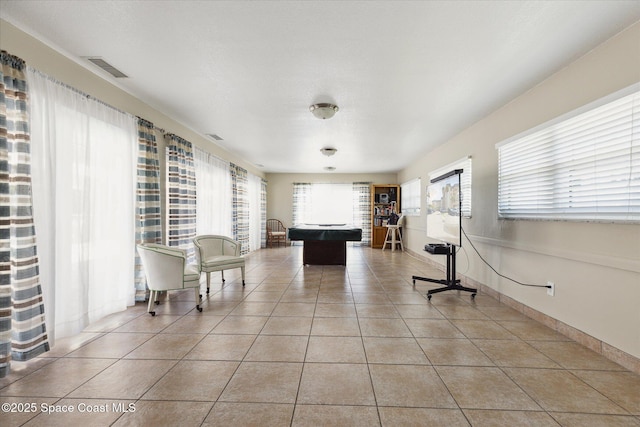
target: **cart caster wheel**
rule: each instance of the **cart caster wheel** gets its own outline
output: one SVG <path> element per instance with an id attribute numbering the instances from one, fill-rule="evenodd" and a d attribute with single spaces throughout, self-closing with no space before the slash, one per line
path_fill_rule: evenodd
<path id="1" fill-rule="evenodd" d="M 154 301 L 155 305 L 159 305 L 160 303 L 160 301 Z"/>
<path id="2" fill-rule="evenodd" d="M 430 301 L 432 296 L 433 295 L 427 295 L 427 299 Z"/>
<path id="3" fill-rule="evenodd" d="M 197 307 L 196 307 L 199 312 L 202 312 L 203 310 L 203 308 L 198 305 Z"/>
<path id="4" fill-rule="evenodd" d="M 156 315 L 155 311 L 152 311 L 148 313 L 151 314 L 152 318 L 153 317 Z"/>
<path id="5" fill-rule="evenodd" d="M 206 294 L 208 295 L 210 293 L 210 289 L 208 286 L 207 289 Z"/>
<path id="6" fill-rule="evenodd" d="M 199 297 L 200 301 L 202 301 L 203 296 L 200 294 Z"/>
<path id="7" fill-rule="evenodd" d="M 415 287 L 416 280 L 415 282 L 415 278 L 412 282 Z"/>
<path id="8" fill-rule="evenodd" d="M 476 294 L 474 293 L 472 294 L 471 295 L 471 299 L 473 299 L 474 301 Z"/>

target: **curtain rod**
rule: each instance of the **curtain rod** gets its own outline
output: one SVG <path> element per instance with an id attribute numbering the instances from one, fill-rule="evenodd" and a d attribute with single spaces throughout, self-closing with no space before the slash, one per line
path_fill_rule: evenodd
<path id="1" fill-rule="evenodd" d="M 115 107 L 101 100 L 78 89 L 65 83 L 60 81 L 53 77 L 47 74 L 28 65 L 27 66 L 27 70 L 36 73 L 52 82 L 88 99 L 96 102 L 102 105 L 112 109 L 118 112 L 126 115 L 130 117 L 138 117 L 132 114 Z"/>

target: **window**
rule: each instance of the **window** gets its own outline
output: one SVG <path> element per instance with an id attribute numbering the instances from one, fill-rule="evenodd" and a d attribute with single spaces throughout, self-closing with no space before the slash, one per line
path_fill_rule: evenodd
<path id="1" fill-rule="evenodd" d="M 421 178 L 416 178 L 401 185 L 401 211 L 404 216 L 420 216 L 421 200 Z"/>
<path id="2" fill-rule="evenodd" d="M 472 158 L 469 156 L 464 158 L 429 173 L 429 180 L 436 178 L 456 169 L 463 169 L 463 172 L 460 177 L 461 181 L 461 195 L 462 199 L 461 201 L 462 217 L 471 218 L 472 186 Z"/>
<path id="3" fill-rule="evenodd" d="M 344 223 L 349 224 L 353 223 L 353 188 L 352 184 L 324 184 L 320 183 L 306 184 L 299 184 L 295 183 L 294 186 L 299 185 L 300 188 L 294 190 L 294 221 L 296 224 L 301 223 L 317 224 L 318 223 Z M 301 187 L 305 189 L 305 196 L 296 197 L 296 193 L 301 191 Z"/>
<path id="4" fill-rule="evenodd" d="M 498 213 L 500 218 L 581 220 L 604 221 L 640 221 L 640 85 L 633 86 L 497 145 L 499 160 L 498 195 Z"/>

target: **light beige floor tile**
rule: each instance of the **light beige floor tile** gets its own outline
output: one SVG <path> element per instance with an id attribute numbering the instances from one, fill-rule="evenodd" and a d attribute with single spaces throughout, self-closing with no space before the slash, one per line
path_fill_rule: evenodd
<path id="1" fill-rule="evenodd" d="M 584 413 L 585 414 L 563 413 L 552 413 L 551 415 L 564 427 L 636 427 L 640 426 L 640 422 L 637 417 L 616 415 L 607 415 Z"/>
<path id="2" fill-rule="evenodd" d="M 531 410 L 538 411 L 542 409 L 515 383 L 498 368 L 490 367 L 473 367 L 459 366 L 455 367 L 437 366 L 435 368 L 460 407 L 467 409 L 490 409 L 513 410 Z"/>
<path id="3" fill-rule="evenodd" d="M 468 339 L 448 339 L 426 338 L 419 338 L 416 340 L 433 365 L 456 365 L 479 366 L 495 366 L 493 362 Z"/>
<path id="4" fill-rule="evenodd" d="M 510 411 L 488 410 L 477 410 L 465 409 L 464 413 L 473 426 L 507 426 L 530 427 L 558 427 L 558 423 L 546 412 L 532 411 Z"/>
<path id="5" fill-rule="evenodd" d="M 302 375 L 297 403 L 304 404 L 349 405 L 375 405 L 376 401 L 374 397 L 367 365 L 363 364 L 339 364 L 317 363 L 306 363 Z"/>
<path id="6" fill-rule="evenodd" d="M 296 405 L 292 426 L 300 427 L 335 426 L 367 427 L 380 425 L 377 410 L 375 406 L 348 406 L 326 405 Z"/>
<path id="7" fill-rule="evenodd" d="M 525 315 L 510 307 L 504 306 L 477 306 L 477 309 L 487 316 L 491 319 L 496 321 L 523 322 L 529 322 L 530 320 Z"/>
<path id="8" fill-rule="evenodd" d="M 158 401 L 137 401 L 135 408 L 135 412 L 129 412 L 122 415 L 113 425 L 114 427 L 127 426 L 179 426 L 183 427 L 200 426 L 203 422 L 213 405 L 211 402 Z"/>
<path id="9" fill-rule="evenodd" d="M 314 317 L 356 317 L 356 312 L 355 305 L 351 303 L 350 304 L 334 303 L 317 303 Z"/>
<path id="10" fill-rule="evenodd" d="M 309 317 L 313 317 L 315 309 L 315 303 L 286 302 L 280 302 L 275 308 L 272 314 L 274 316 L 292 316 Z"/>
<path id="11" fill-rule="evenodd" d="M 454 319 L 450 321 L 468 338 L 500 339 L 517 339 L 517 337 L 501 326 L 497 323 L 491 320 L 470 320 Z"/>
<path id="12" fill-rule="evenodd" d="M 466 427 L 470 426 L 462 412 L 458 409 L 417 408 L 391 407 L 379 407 L 379 412 L 383 427 L 406 427 L 429 426 Z"/>
<path id="13" fill-rule="evenodd" d="M 0 396 L 19 396 L 42 397 L 63 397 L 96 375 L 105 370 L 111 365 L 118 362 L 112 359 L 90 359 L 62 358 L 46 365 L 34 372 L 0 390 Z"/>
<path id="14" fill-rule="evenodd" d="M 176 361 L 172 360 L 120 360 L 109 367 L 69 394 L 69 397 L 76 398 L 128 399 L 136 399 L 140 397 L 175 365 Z"/>
<path id="15" fill-rule="evenodd" d="M 46 407 L 59 401 L 58 397 L 29 397 L 28 401 L 23 397 L 1 397 L 0 404 L 10 405 L 2 411 L 1 419 L 3 426 L 20 426 L 25 425 L 29 420 L 37 417 L 42 414 L 42 404 Z M 44 413 L 38 423 L 31 425 L 45 426 L 44 419 L 48 414 Z"/>
<path id="16" fill-rule="evenodd" d="M 489 357 L 497 366 L 514 367 L 551 368 L 559 368 L 559 365 L 539 351 L 524 341 L 516 340 L 491 340 L 477 339 L 472 342 Z"/>
<path id="17" fill-rule="evenodd" d="M 389 298 L 385 293 L 381 292 L 377 293 L 353 292 L 354 302 L 357 304 L 391 304 L 391 300 Z"/>
<path id="18" fill-rule="evenodd" d="M 203 339 L 206 335 L 202 334 L 158 334 L 141 345 L 124 357 L 127 359 L 180 359 L 190 352 L 197 343 Z"/>
<path id="19" fill-rule="evenodd" d="M 222 394 L 219 401 L 226 402 L 278 403 L 295 403 L 302 370 L 302 363 L 262 362 L 242 362 Z"/>
<path id="20" fill-rule="evenodd" d="M 259 335 L 254 342 L 244 359 L 246 361 L 261 361 L 284 362 L 304 362 L 308 340 L 308 336 L 289 336 L 267 335 Z"/>
<path id="21" fill-rule="evenodd" d="M 520 321 L 498 320 L 498 323 L 506 329 L 523 340 L 532 341 L 571 341 L 563 335 L 540 323 L 530 320 Z"/>
<path id="22" fill-rule="evenodd" d="M 374 364 L 369 366 L 374 387 L 377 404 L 381 406 L 448 408 L 457 408 L 456 403 L 437 374 L 431 366 L 417 365 L 382 365 Z"/>
<path id="23" fill-rule="evenodd" d="M 153 316 L 146 314 L 136 318 L 114 330 L 116 332 L 154 333 L 158 333 L 172 324 L 180 318 L 180 316 L 172 315 L 161 315 Z"/>
<path id="24" fill-rule="evenodd" d="M 104 336 L 104 333 L 98 332 L 82 332 L 82 333 L 60 339 L 56 339 L 52 344 L 50 341 L 50 351 L 41 354 L 37 357 L 44 358 L 54 358 L 63 357 L 101 337 Z"/>
<path id="25" fill-rule="evenodd" d="M 360 329 L 357 318 L 324 318 L 314 317 L 311 331 L 311 335 L 336 336 L 360 336 Z"/>
<path id="26" fill-rule="evenodd" d="M 208 315 L 204 316 L 199 314 L 195 315 L 187 315 L 182 317 L 160 332 L 163 333 L 171 333 L 175 334 L 188 333 L 200 333 L 205 334 L 211 332 L 214 327 L 225 318 L 219 315 Z"/>
<path id="27" fill-rule="evenodd" d="M 573 374 L 577 376 L 598 391 L 631 413 L 640 416 L 640 375 L 626 371 L 622 372 L 612 371 L 596 371 L 574 370 Z"/>
<path id="28" fill-rule="evenodd" d="M 361 337 L 344 337 L 322 336 L 310 336 L 305 362 L 345 363 L 366 363 L 366 358 Z"/>
<path id="29" fill-rule="evenodd" d="M 530 396 L 543 408 L 548 411 L 563 412 L 584 412 L 598 414 L 628 414 L 625 410 L 568 371 L 545 369 L 515 368 L 505 368 L 505 372 Z"/>
<path id="30" fill-rule="evenodd" d="M 404 320 L 414 337 L 435 338 L 466 338 L 448 319 L 415 319 L 412 318 Z"/>
<path id="31" fill-rule="evenodd" d="M 251 302 L 278 302 L 282 297 L 284 293 L 283 291 L 253 291 L 247 295 L 244 299 L 244 301 Z"/>
<path id="32" fill-rule="evenodd" d="M 413 336 L 403 319 L 390 319 L 368 318 L 360 318 L 359 320 L 362 336 L 389 337 L 411 337 Z"/>
<path id="33" fill-rule="evenodd" d="M 254 403 L 233 403 L 219 402 L 214 405 L 212 410 L 204 422 L 203 427 L 218 427 L 241 426 L 251 427 L 274 426 L 286 426 L 290 425 L 293 414 L 294 404 L 276 404 Z"/>
<path id="34" fill-rule="evenodd" d="M 410 305 L 404 304 L 400 304 L 395 306 L 401 316 L 406 319 L 444 319 L 444 316 L 439 312 L 435 306 L 429 304 L 427 305 L 418 305 L 414 304 Z"/>
<path id="35" fill-rule="evenodd" d="M 120 417 L 124 412 L 135 408 L 135 401 L 131 400 L 112 400 L 90 399 L 63 399 L 48 406 L 40 408 L 41 412 L 39 416 L 30 420 L 25 426 L 57 426 L 64 427 L 80 425 L 85 426 L 97 426 L 110 425 Z"/>
<path id="36" fill-rule="evenodd" d="M 273 311 L 277 303 L 275 302 L 249 302 L 243 301 L 238 304 L 230 313 L 231 316 L 269 316 Z"/>
<path id="37" fill-rule="evenodd" d="M 12 361 L 9 373 L 4 377 L 0 379 L 0 390 L 9 385 L 29 375 L 45 366 L 58 360 L 57 358 L 48 358 L 38 357 L 26 362 L 20 362 Z"/>
<path id="38" fill-rule="evenodd" d="M 147 392 L 142 396 L 141 400 L 167 400 L 216 401 L 219 396 L 238 366 L 240 362 L 184 360 L 178 363 Z"/>
<path id="39" fill-rule="evenodd" d="M 263 316 L 228 316 L 223 320 L 213 329 L 211 333 L 218 334 L 243 334 L 256 335 L 261 331 L 269 317 Z"/>
<path id="40" fill-rule="evenodd" d="M 622 367 L 589 349 L 577 343 L 569 341 L 563 342 L 555 342 L 529 341 L 531 345 L 566 369 L 608 370 L 613 370 L 624 371 Z"/>
<path id="41" fill-rule="evenodd" d="M 327 291 L 323 291 L 321 290 L 318 295 L 317 303 L 340 303 L 344 304 L 349 303 L 354 303 L 353 295 L 349 292 L 339 292 L 335 291 L 331 292 Z"/>
<path id="42" fill-rule="evenodd" d="M 68 355 L 68 357 L 120 358 L 126 355 L 155 336 L 154 334 L 144 333 L 116 333 L 114 332 L 103 336 L 93 341 Z"/>
<path id="43" fill-rule="evenodd" d="M 393 305 L 367 304 L 357 304 L 355 305 L 358 317 L 363 318 L 398 318 L 401 316 Z"/>
<path id="44" fill-rule="evenodd" d="M 388 292 L 387 294 L 389 298 L 393 304 L 417 305 L 424 306 L 428 306 L 429 303 L 426 297 L 422 294 L 418 292 Z M 406 289 L 409 290 L 409 288 Z"/>
<path id="45" fill-rule="evenodd" d="M 220 335 L 210 334 L 201 340 L 185 357 L 185 359 L 196 360 L 216 360 L 239 361 L 243 360 L 249 349 L 255 340 L 256 335 Z"/>
<path id="46" fill-rule="evenodd" d="M 310 333 L 313 318 L 309 317 L 281 316 L 279 317 L 275 316 L 271 316 L 266 323 L 260 333 L 262 335 L 309 335 Z"/>
<path id="47" fill-rule="evenodd" d="M 430 363 L 425 354 L 414 338 L 392 338 L 370 337 L 363 337 L 364 346 L 368 363 L 403 364 L 417 365 Z"/>

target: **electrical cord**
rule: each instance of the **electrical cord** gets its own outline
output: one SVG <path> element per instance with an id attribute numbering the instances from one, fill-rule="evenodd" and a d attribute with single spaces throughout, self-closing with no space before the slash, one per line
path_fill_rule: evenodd
<path id="1" fill-rule="evenodd" d="M 471 246 L 482 261 L 494 272 L 499 276 L 503 278 L 523 286 L 547 288 L 552 288 L 548 285 L 543 285 L 531 284 L 523 283 L 504 275 L 500 273 L 485 260 L 474 245 L 468 236 L 463 228 L 461 227 L 462 232 Z"/>

